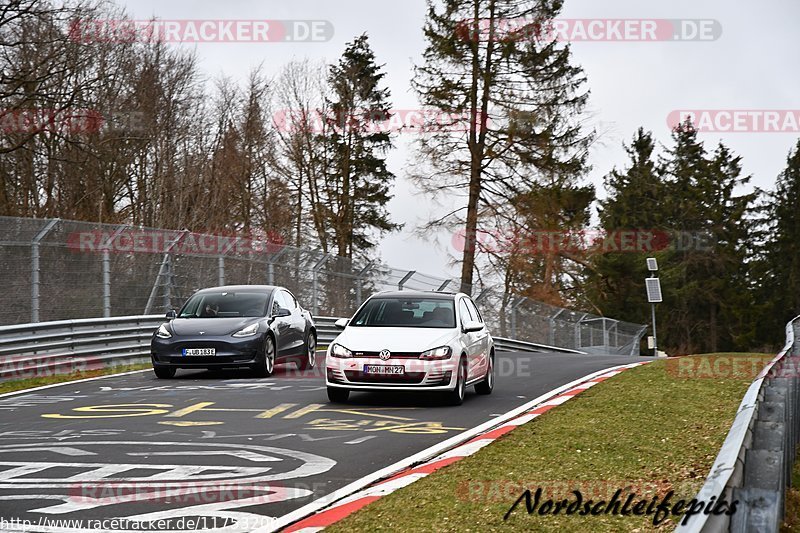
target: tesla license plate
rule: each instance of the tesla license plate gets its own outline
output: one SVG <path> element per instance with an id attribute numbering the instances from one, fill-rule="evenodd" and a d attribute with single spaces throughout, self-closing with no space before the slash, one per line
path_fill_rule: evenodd
<path id="1" fill-rule="evenodd" d="M 215 356 L 215 348 L 191 348 L 189 349 L 185 348 L 181 351 L 183 356 Z"/>
<path id="2" fill-rule="evenodd" d="M 364 365 L 363 370 L 365 374 L 395 375 L 400 375 L 404 374 L 404 366 L 397 366 L 375 365 Z"/>

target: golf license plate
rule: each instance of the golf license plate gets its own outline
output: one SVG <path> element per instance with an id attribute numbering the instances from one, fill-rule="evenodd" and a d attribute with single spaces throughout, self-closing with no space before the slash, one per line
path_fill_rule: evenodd
<path id="1" fill-rule="evenodd" d="M 399 366 L 377 365 L 363 365 L 363 373 L 368 374 L 391 375 L 400 375 L 404 374 L 405 367 L 401 365 Z"/>
<path id="2" fill-rule="evenodd" d="M 183 356 L 215 356 L 215 348 L 185 348 L 181 351 Z"/>

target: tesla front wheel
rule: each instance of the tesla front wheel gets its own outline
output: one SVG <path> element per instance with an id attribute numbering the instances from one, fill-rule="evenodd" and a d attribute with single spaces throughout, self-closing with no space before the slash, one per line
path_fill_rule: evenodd
<path id="1" fill-rule="evenodd" d="M 296 364 L 300 370 L 307 370 L 315 368 L 316 354 L 316 340 L 313 334 L 310 331 L 307 336 L 305 345 L 306 349 L 306 355 Z"/>
<path id="2" fill-rule="evenodd" d="M 327 387 L 327 394 L 330 401 L 334 403 L 344 403 L 348 400 L 350 392 L 348 389 L 339 388 L 335 387 Z"/>
<path id="3" fill-rule="evenodd" d="M 275 352 L 275 345 L 272 337 L 268 335 L 265 340 L 263 352 L 259 358 L 258 362 L 254 367 L 255 374 L 259 377 L 267 377 L 271 376 L 274 370 Z"/>

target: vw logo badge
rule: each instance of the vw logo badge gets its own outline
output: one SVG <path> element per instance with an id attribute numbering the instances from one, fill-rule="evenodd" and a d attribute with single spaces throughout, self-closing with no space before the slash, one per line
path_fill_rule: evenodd
<path id="1" fill-rule="evenodd" d="M 386 360 L 390 359 L 391 355 L 390 351 L 386 349 L 383 349 L 379 354 L 380 359 L 385 361 Z"/>

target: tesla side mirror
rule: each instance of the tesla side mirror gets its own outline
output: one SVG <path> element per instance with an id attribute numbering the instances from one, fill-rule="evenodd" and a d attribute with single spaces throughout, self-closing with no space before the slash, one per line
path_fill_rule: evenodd
<path id="1" fill-rule="evenodd" d="M 463 325 L 463 329 L 462 327 L 463 332 L 471 332 L 480 331 L 484 327 L 482 323 L 475 321 L 469 321 Z"/>
<path id="2" fill-rule="evenodd" d="M 290 310 L 283 308 L 278 308 L 277 312 L 272 316 L 277 317 L 283 317 L 290 316 L 291 314 Z"/>
<path id="3" fill-rule="evenodd" d="M 177 314 L 175 310 L 171 310 L 166 313 L 166 318 L 171 320 L 177 318 Z"/>
<path id="4" fill-rule="evenodd" d="M 349 322 L 349 319 L 345 318 L 340 318 L 334 322 L 334 326 L 339 329 L 345 329 Z"/>

